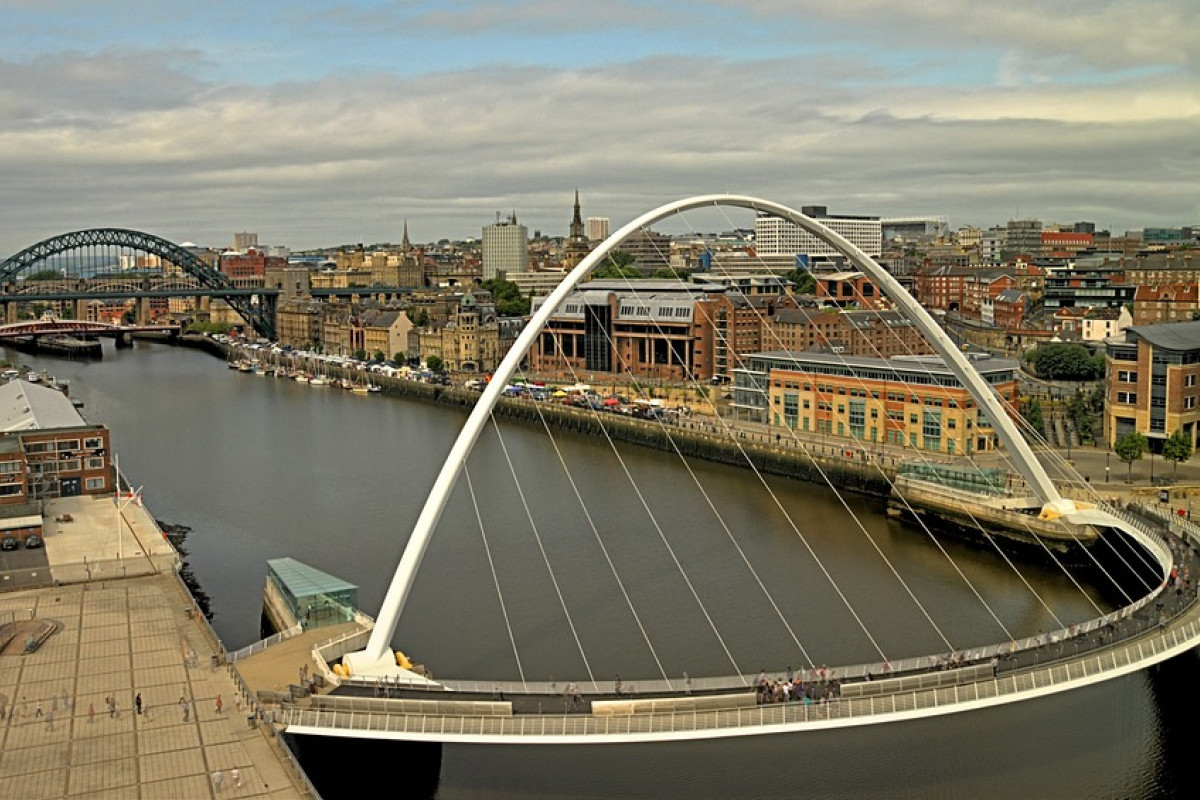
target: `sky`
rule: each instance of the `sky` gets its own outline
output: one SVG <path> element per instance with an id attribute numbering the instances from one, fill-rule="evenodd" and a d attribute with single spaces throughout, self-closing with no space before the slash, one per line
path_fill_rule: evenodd
<path id="1" fill-rule="evenodd" d="M 1047 223 L 1086 220 L 1117 233 L 1149 226 L 1200 225 L 1200 7 L 1198 0 L 843 0 L 671 0 L 412 2 L 381 0 L 209 0 L 197 4 L 144 0 L 0 0 L 0 258 L 61 233 L 92 227 L 123 227 L 208 246 L 231 246 L 234 231 L 255 231 L 261 244 L 304 248 L 400 240 L 405 222 L 413 242 L 472 238 L 503 213 L 546 235 L 566 235 L 577 189 L 584 216 L 609 217 L 613 229 L 660 205 L 694 195 L 727 192 L 758 196 L 791 207 L 826 205 L 831 213 L 889 216 L 944 215 L 953 227 L 1035 218 Z M 748 223 L 732 212 L 683 223 L 708 232 Z"/>

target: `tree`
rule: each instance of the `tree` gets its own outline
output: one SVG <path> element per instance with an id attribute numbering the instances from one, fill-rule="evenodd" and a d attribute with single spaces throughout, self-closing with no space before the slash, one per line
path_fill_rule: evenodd
<path id="1" fill-rule="evenodd" d="M 641 273 L 633 266 L 637 259 L 631 254 L 623 251 L 617 250 L 608 254 L 606 263 L 592 271 L 591 278 L 615 278 L 638 279 L 642 277 Z"/>
<path id="2" fill-rule="evenodd" d="M 360 348 L 355 351 L 354 356 L 355 360 L 362 361 L 366 361 L 366 352 L 364 348 Z"/>
<path id="3" fill-rule="evenodd" d="M 426 365 L 431 372 L 438 373 L 442 372 L 444 368 L 444 360 L 439 356 L 435 355 L 427 356 Z"/>
<path id="4" fill-rule="evenodd" d="M 1039 377 L 1049 380 L 1093 380 L 1103 376 L 1105 365 L 1104 356 L 1093 356 L 1083 345 L 1071 343 L 1045 343 L 1029 352 L 1025 357 Z"/>
<path id="5" fill-rule="evenodd" d="M 491 294 L 496 306 L 498 316 L 511 317 L 526 316 L 530 310 L 531 302 L 529 297 L 523 296 L 518 285 L 505 279 L 497 277 L 483 281 L 482 287 Z"/>
<path id="6" fill-rule="evenodd" d="M 1141 433 L 1132 432 L 1123 435 L 1117 439 L 1114 445 L 1114 451 L 1119 459 L 1127 464 L 1127 483 L 1131 482 L 1131 470 L 1133 462 L 1142 458 L 1149 448 L 1147 439 Z"/>
<path id="7" fill-rule="evenodd" d="M 1173 463 L 1173 480 L 1177 472 L 1178 464 L 1191 458 L 1193 451 L 1193 444 L 1181 429 L 1177 429 L 1174 433 L 1163 442 L 1162 457 Z"/>
<path id="8" fill-rule="evenodd" d="M 1044 440 L 1046 434 L 1044 417 L 1042 411 L 1040 402 L 1036 397 L 1021 405 L 1020 413 L 1030 427 L 1040 438 Z"/>
<path id="9" fill-rule="evenodd" d="M 787 272 L 784 276 L 785 279 L 795 284 L 793 291 L 797 294 L 811 294 L 815 292 L 816 288 L 816 280 L 811 273 L 804 269 L 797 268 Z"/>

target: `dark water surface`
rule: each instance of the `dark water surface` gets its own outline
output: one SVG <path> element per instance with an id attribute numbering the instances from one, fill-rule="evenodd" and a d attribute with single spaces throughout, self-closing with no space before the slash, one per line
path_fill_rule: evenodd
<path id="1" fill-rule="evenodd" d="M 877 502 L 850 496 L 851 513 L 827 490 L 781 480 L 767 481 L 776 501 L 750 471 L 691 463 L 702 490 L 673 456 L 622 447 L 619 461 L 603 441 L 557 438 L 574 487 L 544 433 L 508 425 L 485 435 L 468 467 L 522 662 L 528 679 L 624 681 L 660 677 L 657 661 L 671 678 L 797 667 L 936 653 L 1057 628 L 1053 614 L 1068 623 L 1093 616 L 1104 586 L 1084 597 L 1052 564 L 1020 564 L 1036 595 L 989 549 L 931 537 L 888 520 Z M 375 614 L 413 522 L 465 416 L 456 411 L 233 372 L 217 359 L 194 351 L 141 344 L 130 350 L 106 349 L 104 362 L 36 361 L 69 383 L 87 418 L 110 425 L 123 474 L 144 488 L 146 503 L 161 520 L 191 525 L 190 562 L 215 608 L 214 626 L 230 650 L 257 640 L 266 559 L 290 556 L 358 585 L 361 607 Z M 443 749 L 439 798 L 1138 797 L 1194 796 L 1189 729 L 1196 725 L 1195 652 L 1151 671 L 1050 698 L 939 719 L 818 733 L 650 745 L 567 747 L 450 746 Z M 506 679 L 519 677 L 470 495 L 461 479 L 401 619 L 395 644 L 444 678 Z M 384 765 L 338 760 L 346 797 L 364 791 L 383 770 L 390 790 L 401 794 L 420 754 L 402 754 Z M 648 647 L 606 561 L 611 559 L 654 649 Z M 747 569 L 736 542 L 791 626 L 791 633 Z M 519 492 L 509 472 L 508 459 L 516 465 Z"/>

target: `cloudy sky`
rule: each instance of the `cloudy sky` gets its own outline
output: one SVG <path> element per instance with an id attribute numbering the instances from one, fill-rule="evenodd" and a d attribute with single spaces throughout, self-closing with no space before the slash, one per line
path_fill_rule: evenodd
<path id="1" fill-rule="evenodd" d="M 989 225 L 1020 217 L 1065 222 L 1088 220 L 1118 232 L 1147 225 L 1200 225 L 1200 4 L 1195 0 L 844 0 L 671 0 L 406 2 L 398 0 L 207 0 L 201 4 L 148 0 L 0 0 L 0 257 L 59 233 L 94 226 L 126 227 L 213 246 L 231 244 L 234 230 L 257 230 L 262 243 L 302 247 L 399 240 L 404 219 L 414 241 L 472 237 L 501 211 L 546 234 L 566 234 L 576 187 L 586 216 L 608 216 L 615 227 L 671 199 L 715 192 L 749 193 L 788 205 L 825 204 L 831 213 L 948 215 L 952 225 Z"/>

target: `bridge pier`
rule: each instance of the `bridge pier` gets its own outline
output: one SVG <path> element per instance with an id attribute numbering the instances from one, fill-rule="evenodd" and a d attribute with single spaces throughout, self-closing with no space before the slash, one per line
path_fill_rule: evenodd
<path id="1" fill-rule="evenodd" d="M 132 336 L 127 332 L 123 332 L 113 335 L 115 346 L 119 349 L 128 348 L 132 346 Z"/>

